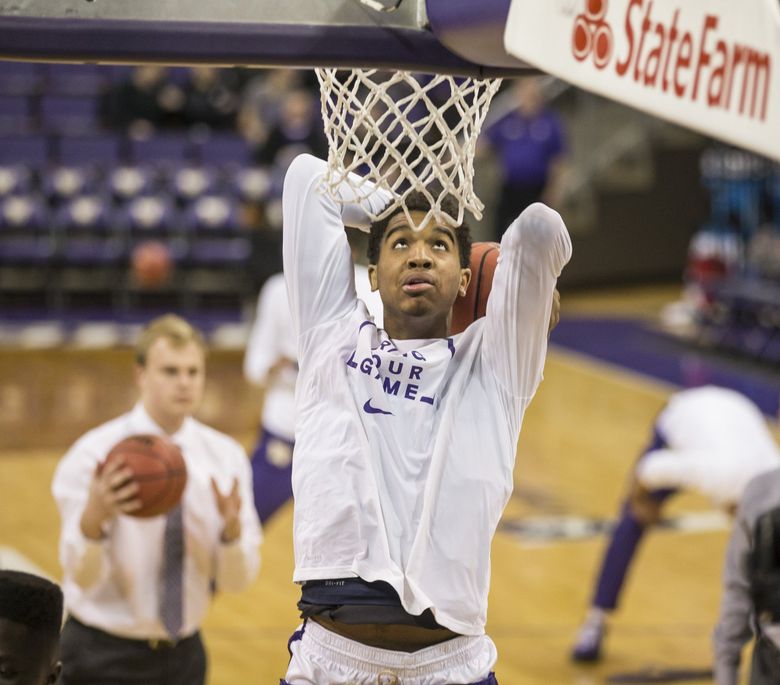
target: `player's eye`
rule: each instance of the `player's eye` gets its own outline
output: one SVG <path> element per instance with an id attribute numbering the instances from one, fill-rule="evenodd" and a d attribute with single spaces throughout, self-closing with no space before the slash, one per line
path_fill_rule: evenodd
<path id="1" fill-rule="evenodd" d="M 393 249 L 397 249 L 405 247 L 408 245 L 408 241 L 404 238 L 398 238 L 393 242 L 392 247 Z"/>
<path id="2" fill-rule="evenodd" d="M 437 249 L 443 250 L 445 251 L 449 249 L 449 247 L 445 240 L 436 240 L 434 244 L 434 248 Z"/>

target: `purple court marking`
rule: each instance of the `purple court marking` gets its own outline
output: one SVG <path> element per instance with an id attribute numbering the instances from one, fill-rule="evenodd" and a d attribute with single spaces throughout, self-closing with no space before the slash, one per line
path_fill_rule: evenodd
<path id="1" fill-rule="evenodd" d="M 757 404 L 766 415 L 777 417 L 780 398 L 780 373 L 766 366 L 729 359 L 691 347 L 649 329 L 643 320 L 601 317 L 568 317 L 561 320 L 551 336 L 552 344 L 685 388 L 709 384 L 719 385 L 741 392 Z"/>

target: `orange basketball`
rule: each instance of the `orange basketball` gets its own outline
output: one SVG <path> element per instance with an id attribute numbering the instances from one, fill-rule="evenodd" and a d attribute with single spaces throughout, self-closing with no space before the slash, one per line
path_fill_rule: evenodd
<path id="1" fill-rule="evenodd" d="M 500 250 L 497 242 L 479 242 L 472 245 L 470 262 L 471 274 L 471 280 L 465 296 L 457 298 L 452 310 L 451 334 L 457 334 L 463 331 L 473 322 L 485 315 L 488 297 L 490 292 Z"/>
<path id="2" fill-rule="evenodd" d="M 139 485 L 138 497 L 144 506 L 130 515 L 144 518 L 166 513 L 180 501 L 187 482 L 186 466 L 180 449 L 165 437 L 154 435 L 141 434 L 128 437 L 116 444 L 107 455 L 104 464 L 121 457 L 125 464 L 134 474 L 134 479 Z"/>
<path id="3" fill-rule="evenodd" d="M 165 244 L 159 241 L 145 241 L 134 248 L 131 257 L 131 271 L 135 283 L 141 287 L 150 288 L 161 286 L 171 279 L 173 268 L 173 263 L 169 249 Z"/>

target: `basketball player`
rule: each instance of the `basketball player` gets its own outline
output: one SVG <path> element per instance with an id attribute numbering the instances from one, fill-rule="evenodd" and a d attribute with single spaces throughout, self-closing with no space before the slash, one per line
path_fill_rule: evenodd
<path id="1" fill-rule="evenodd" d="M 678 491 L 688 489 L 700 492 L 728 511 L 733 512 L 748 481 L 756 475 L 780 466 L 780 450 L 770 434 L 760 410 L 747 398 L 733 390 L 707 386 L 679 392 L 672 397 L 655 422 L 652 441 L 635 466 L 630 494 L 623 505 L 602 562 L 591 607 L 578 635 L 572 653 L 573 660 L 584 662 L 598 661 L 601 657 L 608 616 L 615 609 L 631 563 L 646 529 L 660 520 L 663 503 Z"/>
<path id="2" fill-rule="evenodd" d="M 9 570 L 0 570 L 0 683 L 12 683 L 16 685 L 52 685 L 57 682 L 62 667 L 58 659 L 60 630 L 62 624 L 63 606 L 62 590 L 55 584 L 37 576 L 22 572 Z"/>
<path id="3" fill-rule="evenodd" d="M 256 317 L 250 335 L 244 360 L 244 376 L 264 389 L 261 425 L 259 439 L 251 458 L 253 474 L 254 502 L 263 525 L 292 495 L 291 475 L 295 417 L 294 398 L 295 385 L 298 373 L 296 341 L 283 273 L 272 275 L 261 290 L 258 300 Z M 378 327 L 382 326 L 382 306 L 378 293 L 370 291 L 367 267 L 357 262 L 360 258 L 360 242 L 352 238 L 350 243 L 355 264 L 355 282 L 358 298 L 366 304 Z"/>
<path id="4" fill-rule="evenodd" d="M 65 604 L 69 614 L 62 636 L 63 685 L 86 684 L 142 683 L 146 685 L 195 685 L 205 683 L 206 657 L 199 628 L 215 591 L 241 591 L 257 575 L 261 532 L 252 497 L 251 471 L 245 452 L 235 441 L 191 417 L 202 399 L 205 370 L 205 345 L 199 333 L 185 320 L 169 314 L 152 321 L 137 340 L 135 376 L 141 399 L 129 412 L 87 433 L 65 454 L 54 475 L 53 491 L 62 519 L 60 558 L 63 567 Z M 132 472 L 119 460 L 97 470 L 114 444 L 133 434 L 164 434 L 182 449 L 189 478 L 181 503 L 167 514 L 146 519 L 129 516 L 141 506 Z"/>
<path id="5" fill-rule="evenodd" d="M 352 264 L 343 226 L 369 230 L 365 208 L 346 184 L 339 189 L 340 203 L 321 190 L 326 163 L 304 154 L 291 164 L 284 186 L 284 268 L 298 341 L 299 368 L 293 486 L 295 497 L 295 581 L 303 585 L 299 607 L 305 622 L 290 641 L 291 661 L 284 682 L 293 685 L 402 683 L 406 685 L 493 684 L 496 648 L 485 634 L 491 539 L 511 491 L 514 460 L 522 416 L 542 377 L 555 282 L 571 253 L 570 239 L 559 215 L 541 204 L 532 205 L 506 230 L 485 316 L 454 337 L 448 333 L 454 299 L 467 293 L 471 239 L 467 225 L 409 225 L 402 210 L 370 226 L 369 269 L 372 287 L 380 292 L 384 310 L 384 329 L 378 329 L 364 304 L 356 298 Z M 428 206 L 418 193 L 406 201 L 413 220 L 420 223 Z M 390 198 L 377 193 L 363 201 L 377 213 Z"/>

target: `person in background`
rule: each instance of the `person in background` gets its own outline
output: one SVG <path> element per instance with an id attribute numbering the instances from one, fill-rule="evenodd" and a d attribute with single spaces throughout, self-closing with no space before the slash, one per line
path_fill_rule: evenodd
<path id="1" fill-rule="evenodd" d="M 542 202 L 554 208 L 560 206 L 567 151 L 564 127 L 557 113 L 546 105 L 542 84 L 542 77 L 532 76 L 518 79 L 512 90 L 516 107 L 484 129 L 480 146 L 487 146 L 497 159 L 501 170 L 502 182 L 496 215 L 495 240 L 499 241 L 505 229 L 526 207 L 535 202 Z"/>
<path id="2" fill-rule="evenodd" d="M 747 486 L 740 501 L 727 550 L 723 576 L 723 591 L 719 619 L 714 635 L 715 666 L 714 673 L 716 685 L 738 685 L 742 648 L 751 637 L 755 637 L 749 685 L 773 685 L 780 682 L 780 468 L 752 479 Z"/>
<path id="3" fill-rule="evenodd" d="M 65 604 L 69 614 L 62 633 L 62 685 L 114 685 L 132 683 L 147 685 L 201 685 L 205 682 L 207 660 L 199 629 L 216 591 L 243 591 L 258 573 L 261 532 L 253 501 L 250 466 L 244 449 L 233 439 L 192 418 L 202 399 L 205 379 L 205 341 L 187 321 L 171 314 L 154 319 L 142 332 L 135 347 L 135 375 L 140 397 L 133 410 L 88 432 L 72 446 L 56 468 L 52 489 L 61 517 L 60 556 Z M 132 472 L 118 459 L 100 468 L 110 449 L 124 438 L 141 434 L 164 435 L 180 447 L 187 467 L 187 485 L 180 503 L 166 514 L 145 519 L 131 516 L 141 505 Z"/>
<path id="4" fill-rule="evenodd" d="M 655 421 L 650 444 L 634 465 L 629 494 L 622 506 L 602 561 L 590 609 L 576 639 L 571 656 L 574 661 L 591 662 L 600 660 L 609 615 L 615 610 L 631 564 L 645 532 L 660 519 L 664 503 L 673 495 L 683 490 L 694 490 L 711 498 L 715 504 L 732 513 L 746 485 L 754 476 L 780 466 L 780 450 L 768 429 L 762 413 L 747 397 L 733 390 L 711 386 L 680 391 L 673 395 Z"/>

